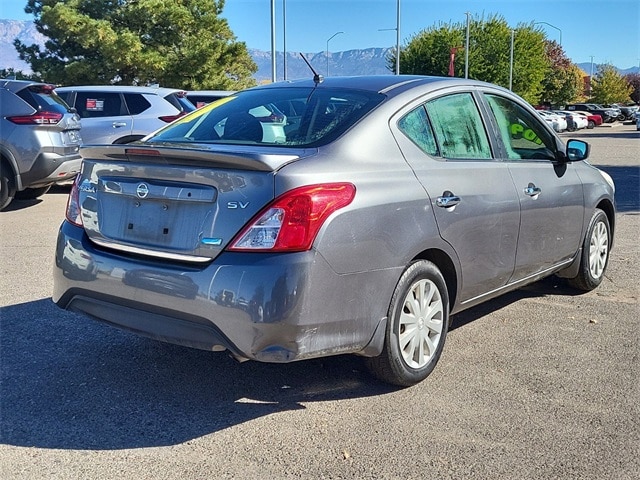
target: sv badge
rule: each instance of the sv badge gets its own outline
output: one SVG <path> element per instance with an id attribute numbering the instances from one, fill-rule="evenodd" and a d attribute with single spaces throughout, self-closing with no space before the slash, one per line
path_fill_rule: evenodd
<path id="1" fill-rule="evenodd" d="M 244 209 L 248 207 L 249 206 L 249 202 L 235 201 L 230 201 L 228 202 L 227 203 L 227 208 L 230 209 Z"/>

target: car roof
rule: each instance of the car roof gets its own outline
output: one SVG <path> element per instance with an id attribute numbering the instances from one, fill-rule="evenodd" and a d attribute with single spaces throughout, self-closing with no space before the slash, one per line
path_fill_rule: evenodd
<path id="1" fill-rule="evenodd" d="M 325 87 L 354 89 L 382 93 L 393 96 L 413 87 L 424 85 L 430 85 L 434 88 L 449 86 L 489 86 L 493 88 L 500 88 L 492 84 L 473 80 L 454 77 L 446 77 L 411 75 L 393 75 L 344 76 L 330 77 L 324 78 L 322 82 L 317 84 L 317 88 Z M 281 88 L 288 85 L 313 88 L 316 84 L 312 78 L 306 79 L 272 83 L 250 89 Z"/>
<path id="2" fill-rule="evenodd" d="M 125 93 L 138 93 L 155 94 L 164 96 L 172 93 L 181 92 L 185 92 L 185 90 L 173 88 L 165 87 L 141 86 L 106 85 L 84 85 L 80 86 L 67 86 L 57 87 L 56 90 L 61 92 L 68 91 L 76 91 L 80 92 L 85 91 L 120 92 Z"/>

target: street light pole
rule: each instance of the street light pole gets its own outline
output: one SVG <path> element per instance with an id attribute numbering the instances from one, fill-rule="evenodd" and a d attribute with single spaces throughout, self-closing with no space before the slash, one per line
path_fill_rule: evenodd
<path id="1" fill-rule="evenodd" d="M 272 83 L 276 83 L 276 41 L 275 37 L 276 33 L 275 4 L 275 0 L 271 0 L 271 49 L 272 71 Z"/>
<path id="2" fill-rule="evenodd" d="M 590 56 L 591 62 L 590 70 L 589 83 L 589 99 L 591 99 L 592 87 L 593 68 L 594 64 L 593 62 L 594 58 L 594 56 Z"/>
<path id="3" fill-rule="evenodd" d="M 542 22 L 534 22 L 534 25 L 539 24 L 543 24 L 551 27 L 559 31 L 559 45 L 562 46 L 562 30 L 556 26 L 553 25 L 547 22 L 546 22 L 540 21 Z"/>
<path id="4" fill-rule="evenodd" d="M 327 39 L 326 44 L 326 56 L 327 60 L 326 69 L 326 76 L 329 77 L 329 41 L 339 34 L 343 34 L 345 32 L 339 31 L 334 34 L 329 38 Z"/>
<path id="5" fill-rule="evenodd" d="M 469 41 L 470 19 L 470 12 L 465 12 L 467 18 L 466 19 L 466 32 L 465 55 L 465 79 L 468 79 L 469 65 Z"/>
<path id="6" fill-rule="evenodd" d="M 284 75 L 283 76 L 283 80 L 286 81 L 287 79 L 287 58 L 286 35 L 286 0 L 283 0 L 283 71 Z"/>
<path id="7" fill-rule="evenodd" d="M 510 59 L 510 64 L 509 85 L 509 90 L 513 90 L 512 85 L 513 87 L 513 75 L 514 53 L 514 38 L 515 30 L 511 28 L 511 38 Z"/>
<path id="8" fill-rule="evenodd" d="M 397 15 L 396 38 L 396 75 L 400 75 L 400 0 L 397 0 Z"/>

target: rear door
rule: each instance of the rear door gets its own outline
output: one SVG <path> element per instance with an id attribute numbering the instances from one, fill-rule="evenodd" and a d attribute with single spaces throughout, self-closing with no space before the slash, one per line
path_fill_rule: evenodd
<path id="1" fill-rule="evenodd" d="M 427 192 L 425 214 L 434 212 L 441 237 L 453 246 L 457 254 L 461 270 L 461 303 L 471 302 L 486 293 L 505 285 L 513 273 L 520 216 L 518 199 L 507 165 L 493 158 L 492 147 L 473 94 L 468 91 L 439 96 L 417 106 L 394 121 L 401 133 L 396 135 L 403 154 Z"/>
<path id="2" fill-rule="evenodd" d="M 517 281 L 542 272 L 572 258 L 578 249 L 581 240 L 584 210 L 583 201 L 583 187 L 573 163 L 556 162 L 557 143 L 554 136 L 547 130 L 538 116 L 511 99 L 501 95 L 486 93 L 484 97 L 495 120 L 503 146 L 502 158 L 508 166 L 516 188 L 521 210 L 521 223 L 513 281 Z"/>
<path id="3" fill-rule="evenodd" d="M 82 138 L 84 144 L 111 144 L 119 139 L 130 135 L 133 127 L 133 118 L 129 113 L 120 93 L 116 92 L 84 91 L 77 91 L 75 101 L 75 107 L 82 120 Z"/>

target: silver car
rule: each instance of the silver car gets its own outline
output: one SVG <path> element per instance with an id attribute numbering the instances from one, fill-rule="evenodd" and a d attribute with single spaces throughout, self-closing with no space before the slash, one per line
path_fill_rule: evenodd
<path id="1" fill-rule="evenodd" d="M 345 353 L 362 354 L 376 377 L 406 387 L 424 379 L 434 368 L 442 352 L 452 314 L 552 274 L 563 276 L 578 289 L 591 290 L 602 282 L 612 246 L 615 221 L 614 186 L 610 176 L 587 163 L 589 145 L 577 139 L 564 144 L 532 107 L 509 91 L 490 84 L 461 79 L 392 75 L 365 77 L 336 77 L 269 85 L 246 90 L 203 107 L 138 144 L 82 148 L 83 169 L 74 185 L 58 243 L 55 271 L 53 300 L 60 306 L 155 339 L 212 351 L 227 350 L 239 360 L 286 362 Z M 264 121 L 249 112 L 270 105 L 298 105 L 281 140 L 265 134 Z M 94 278 L 84 280 L 65 258 L 67 244 L 80 245 L 97 266 Z"/>
<path id="2" fill-rule="evenodd" d="M 194 110 L 193 104 L 187 100 L 185 91 L 179 89 L 147 86 L 128 86 L 97 85 L 93 86 L 70 86 L 58 87 L 56 91 L 70 105 L 75 108 L 82 119 L 84 144 L 94 144 L 129 143 L 140 139 Z"/>
<path id="3" fill-rule="evenodd" d="M 79 146 L 81 142 L 80 129 L 80 119 L 56 93 L 53 85 L 27 80 L 0 79 L 0 210 L 5 209 L 15 197 L 22 199 L 34 199 L 46 193 L 54 183 L 71 179 L 79 172 L 81 161 Z"/>

